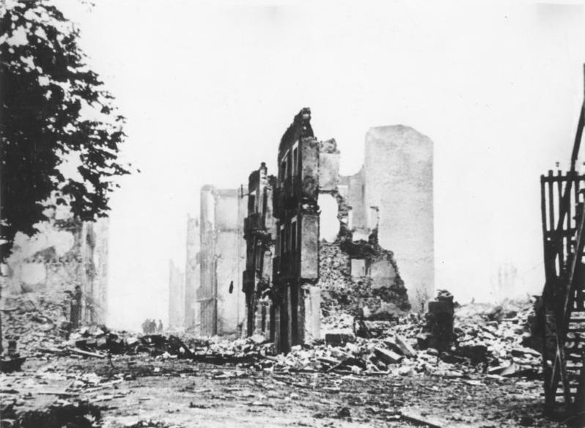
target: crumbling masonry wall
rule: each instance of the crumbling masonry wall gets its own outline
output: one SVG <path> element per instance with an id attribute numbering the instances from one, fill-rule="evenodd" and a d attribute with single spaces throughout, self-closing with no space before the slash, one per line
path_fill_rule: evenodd
<path id="1" fill-rule="evenodd" d="M 320 178 L 326 177 L 325 183 L 330 183 L 320 187 L 321 231 L 329 229 L 328 233 L 322 233 L 320 237 L 319 258 L 319 288 L 321 292 L 322 308 L 325 315 L 338 311 L 373 319 L 392 319 L 410 309 L 408 295 L 392 253 L 378 245 L 377 210 L 373 210 L 372 220 L 369 228 L 366 220 L 365 207 L 365 192 L 364 167 L 358 174 L 348 177 L 339 177 L 338 162 L 332 162 L 330 158 L 340 156 L 334 139 L 322 143 L 320 157 Z"/>
<path id="2" fill-rule="evenodd" d="M 407 126 L 398 125 L 371 128 L 366 137 L 365 169 L 365 208 L 377 207 L 379 212 L 378 239 L 381 246 L 392 250 L 397 263 L 400 268 L 400 274 L 408 290 L 415 307 L 420 310 L 424 302 L 434 295 L 434 236 L 433 203 L 433 143 L 428 137 Z M 370 218 L 368 226 L 372 227 Z"/>
<path id="3" fill-rule="evenodd" d="M 199 288 L 201 276 L 200 263 L 200 254 L 201 242 L 199 222 L 199 218 L 193 218 L 189 217 L 187 224 L 187 247 L 186 249 L 187 255 L 185 275 L 185 283 L 184 304 L 185 318 L 184 325 L 186 330 L 196 334 L 200 334 L 200 328 L 199 319 L 200 321 L 199 307 L 196 296 L 197 290 Z"/>
<path id="4" fill-rule="evenodd" d="M 169 263 L 169 324 L 168 328 L 171 330 L 182 330 L 185 322 L 185 276 L 181 269 L 174 264 L 172 260 Z"/>
<path id="5" fill-rule="evenodd" d="M 265 285 L 271 298 L 271 335 L 279 351 L 286 352 L 294 345 L 305 343 L 320 337 L 320 313 L 340 310 L 371 319 L 391 319 L 411 309 L 409 295 L 421 305 L 434 292 L 434 249 L 433 224 L 432 141 L 410 128 L 401 126 L 372 128 L 366 138 L 366 163 L 356 175 L 339 176 L 340 153 L 334 140 L 318 141 L 313 134 L 310 109 L 304 108 L 295 117 L 281 139 L 277 158 L 278 170 L 273 196 L 273 206 L 276 223 L 272 284 Z M 248 247 L 246 271 L 244 275 L 244 290 L 248 298 L 259 289 L 258 237 L 247 230 Z M 249 207 L 246 225 L 254 224 L 258 212 Z M 252 193 L 256 193 L 257 179 L 255 171 L 250 177 L 249 183 Z M 248 319 L 248 334 L 256 330 L 252 315 Z M 257 314 L 256 306 L 252 305 L 248 313 Z"/>
<path id="6" fill-rule="evenodd" d="M 314 136 L 310 123 L 311 115 L 310 109 L 304 108 L 295 117 L 292 123 L 282 137 L 277 155 L 278 172 L 273 200 L 274 216 L 277 220 L 276 256 L 273 263 L 274 271 L 273 277 L 274 289 L 273 297 L 275 342 L 279 351 L 287 352 L 292 346 L 304 343 L 319 336 L 319 326 L 312 323 L 318 317 L 312 312 L 319 301 L 317 283 L 318 277 L 319 219 L 318 197 L 319 193 L 319 154 L 320 144 Z"/>
<path id="7" fill-rule="evenodd" d="M 248 336 L 255 335 L 264 335 L 267 339 L 274 340 L 274 331 L 271 327 L 274 323 L 274 310 L 271 299 L 274 291 L 272 285 L 273 266 L 272 259 L 275 253 L 276 231 L 276 222 L 273 216 L 273 189 L 276 183 L 276 178 L 268 175 L 266 165 L 262 163 L 259 169 L 251 173 L 248 182 L 248 197 L 247 216 L 244 221 L 244 237 L 246 241 L 246 268 L 243 274 L 243 291 L 246 296 L 246 314 L 247 322 L 246 331 Z"/>
<path id="8" fill-rule="evenodd" d="M 278 150 L 278 173 L 274 198 L 275 215 L 277 219 L 276 254 L 274 261 L 273 297 L 275 342 L 279 351 L 287 351 L 293 345 L 305 343 L 320 337 L 320 311 L 342 310 L 370 318 L 392 318 L 410 309 L 408 294 L 393 253 L 384 248 L 392 248 L 394 241 L 386 239 L 388 230 L 387 222 L 380 226 L 380 211 L 387 210 L 387 199 L 382 194 L 395 192 L 403 196 L 405 191 L 386 186 L 395 173 L 389 173 L 374 160 L 375 140 L 368 145 L 366 163 L 360 172 L 346 178 L 339 175 L 339 163 L 340 153 L 334 140 L 317 141 L 310 124 L 311 112 L 306 108 L 301 110 L 283 136 Z M 393 228 L 400 228 L 403 217 L 393 216 Z M 381 229 L 385 239 L 384 244 L 378 240 Z M 409 255 L 422 249 L 419 244 Z M 432 257 L 432 237 L 428 243 Z M 430 206 L 432 232 L 432 196 Z M 423 248 L 423 259 L 429 253 Z M 407 224 L 408 233 L 415 232 Z"/>
<path id="9" fill-rule="evenodd" d="M 52 307 L 61 307 L 61 314 L 53 322 L 70 320 L 70 295 L 78 285 L 82 291 L 81 310 L 81 324 L 105 324 L 107 312 L 108 220 L 104 218 L 94 222 L 80 222 L 71 215 L 67 199 L 56 194 L 45 212 L 47 220 L 36 225 L 38 232 L 32 238 L 20 233 L 16 235 L 12 253 L 6 261 L 7 268 L 2 277 L 2 297 L 4 306 L 10 308 L 13 302 L 27 300 L 45 302 Z"/>
<path id="10" fill-rule="evenodd" d="M 200 317 L 195 319 L 195 324 L 200 326 L 200 334 L 205 335 L 239 335 L 245 319 L 245 303 L 241 291 L 241 273 L 244 269 L 246 251 L 242 228 L 248 198 L 237 189 L 218 189 L 208 185 L 201 188 L 200 245 L 200 283 L 195 295 L 199 310 L 194 313 Z"/>

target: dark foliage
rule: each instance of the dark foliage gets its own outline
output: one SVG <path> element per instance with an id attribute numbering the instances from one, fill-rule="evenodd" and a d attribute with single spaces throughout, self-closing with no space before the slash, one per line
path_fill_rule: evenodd
<path id="1" fill-rule="evenodd" d="M 87 66 L 85 57 L 77 43 L 79 32 L 49 1 L 41 0 L 33 1 L 15 0 L 0 6 L 0 202 L 1 238 L 6 242 L 1 247 L 0 259 L 6 258 L 17 231 L 30 235 L 35 233 L 34 225 L 43 219 L 44 202 L 57 190 L 71 197 L 71 209 L 77 219 L 85 221 L 107 216 L 109 192 L 118 187 L 113 178 L 130 173 L 129 166 L 117 161 L 119 146 L 126 139 L 123 131 L 124 117 L 118 114 L 112 104 L 113 98 L 104 88 L 97 74 Z M 74 160 L 77 174 L 67 177 L 63 172 L 63 165 Z"/>
<path id="2" fill-rule="evenodd" d="M 98 426 L 101 418 L 101 411 L 96 405 L 82 403 L 78 405 L 74 405 L 54 406 L 45 411 L 38 410 L 27 412 L 21 415 L 14 426 L 14 428 L 60 428 L 64 427 L 71 428 L 92 428 Z"/>

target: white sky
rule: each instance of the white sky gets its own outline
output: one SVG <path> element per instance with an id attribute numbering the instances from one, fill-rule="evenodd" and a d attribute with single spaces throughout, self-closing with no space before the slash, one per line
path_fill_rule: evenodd
<path id="1" fill-rule="evenodd" d="M 518 282 L 527 290 L 539 291 L 543 283 L 539 190 L 539 176 L 559 161 L 567 165 L 575 133 L 578 111 L 583 98 L 583 67 L 585 60 L 585 18 L 583 2 L 407 1 L 332 3 L 154 1 L 150 0 L 98 1 L 91 12 L 69 0 L 62 0 L 63 8 L 82 30 L 82 45 L 128 119 L 128 142 L 122 154 L 143 172 L 122 180 L 122 187 L 112 198 L 110 264 L 110 325 L 137 328 L 145 317 L 167 319 L 169 259 L 184 267 L 187 213 L 197 214 L 199 187 L 209 182 L 221 187 L 238 187 L 263 160 L 273 173 L 279 139 L 299 109 L 308 105 L 313 111 L 312 126 L 318 138 L 336 138 L 342 153 L 342 173 L 356 173 L 363 161 L 364 135 L 371 126 L 406 124 L 429 136 L 435 142 L 435 223 L 436 287 L 452 289 L 459 301 L 494 298 L 493 282 L 499 266 L 510 263 L 518 270 Z"/>

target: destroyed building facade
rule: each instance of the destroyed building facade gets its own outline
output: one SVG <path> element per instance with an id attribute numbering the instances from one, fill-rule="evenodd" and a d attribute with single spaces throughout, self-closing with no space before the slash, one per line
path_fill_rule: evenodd
<path id="1" fill-rule="evenodd" d="M 246 331 L 248 335 L 259 334 L 274 340 L 274 324 L 269 321 L 274 318 L 274 309 L 270 297 L 272 283 L 273 269 L 272 259 L 275 253 L 276 233 L 276 221 L 273 215 L 273 191 L 275 184 L 275 177 L 268 176 L 266 164 L 262 163 L 259 169 L 250 174 L 248 184 L 247 216 L 244 220 L 244 237 L 246 241 L 246 268 L 243 274 L 243 291 L 246 296 Z"/>
<path id="2" fill-rule="evenodd" d="M 169 263 L 169 322 L 168 329 L 172 331 L 175 330 L 182 330 L 185 323 L 185 301 L 186 297 L 185 288 L 185 275 L 183 271 L 170 260 Z"/>
<path id="3" fill-rule="evenodd" d="M 186 256 L 185 279 L 184 308 L 185 315 L 184 320 L 184 326 L 187 331 L 191 331 L 199 334 L 199 322 L 200 318 L 199 313 L 199 305 L 196 298 L 196 294 L 200 284 L 201 279 L 200 260 L 201 239 L 200 235 L 199 218 L 197 217 L 193 218 L 189 217 L 187 224 L 187 241 Z"/>
<path id="4" fill-rule="evenodd" d="M 390 175 L 380 165 L 390 155 L 397 159 L 387 161 L 397 163 L 406 155 L 397 150 L 380 149 L 382 161 L 374 162 L 367 149 L 378 143 L 367 141 L 365 166 L 355 176 L 342 176 L 339 172 L 340 153 L 335 140 L 318 141 L 313 132 L 310 108 L 300 110 L 282 137 L 277 154 L 278 172 L 273 181 L 269 181 L 265 165 L 251 174 L 249 179 L 250 199 L 244 231 L 248 246 L 244 288 L 247 298 L 248 335 L 255 333 L 269 335 L 279 351 L 286 352 L 293 346 L 319 339 L 322 311 L 348 310 L 356 316 L 383 319 L 395 317 L 411 308 L 408 295 L 393 252 L 380 245 L 380 213 L 389 203 L 400 204 L 400 198 L 388 199 L 380 196 L 382 191 L 378 183 L 388 185 L 389 179 L 381 179 L 376 175 Z M 424 243 L 423 253 L 427 270 L 433 271 L 432 206 L 426 212 L 423 222 L 430 222 L 431 239 Z M 432 148 L 431 144 L 430 171 L 413 186 L 426 187 L 421 192 L 432 196 Z M 402 185 L 397 181 L 383 191 L 389 194 Z M 404 225 L 406 235 L 415 233 L 416 226 Z M 370 192 L 368 177 L 378 177 Z M 272 208 L 267 198 L 268 189 L 273 191 Z M 266 267 L 271 263 L 272 254 L 272 284 Z M 425 286 L 432 290 L 432 278 Z M 270 214 L 277 220 L 274 226 Z M 395 216 L 397 224 L 403 219 Z M 265 325 L 268 313 L 269 328 Z M 384 239 L 389 234 L 384 228 Z M 400 146 L 394 142 L 389 147 Z"/>
<path id="5" fill-rule="evenodd" d="M 419 308 L 434 292 L 434 264 L 432 156 L 433 150 L 431 140 L 411 128 L 401 126 L 372 128 L 366 137 L 365 162 L 358 174 L 343 177 L 339 171 L 341 154 L 334 139 L 319 141 L 312 130 L 310 109 L 304 108 L 296 116 L 282 137 L 278 147 L 276 176 L 270 176 L 264 163 L 249 176 L 246 190 L 221 190 L 209 185 L 202 188 L 200 198 L 200 218 L 189 220 L 185 296 L 185 328 L 202 335 L 260 334 L 274 342 L 278 351 L 286 352 L 293 346 L 319 339 L 322 312 L 345 311 L 362 318 L 391 319 L 411 309 L 411 299 Z"/>
<path id="6" fill-rule="evenodd" d="M 73 317 L 76 324 L 101 324 L 106 322 L 107 310 L 107 287 L 109 222 L 107 218 L 100 219 L 95 222 L 83 222 L 75 218 L 70 211 L 68 198 L 56 192 L 47 205 L 45 212 L 47 220 L 36 224 L 37 233 L 31 237 L 17 233 L 11 255 L 6 260 L 6 268 L 2 274 L 2 298 L 8 307 L 12 305 L 11 301 L 18 302 L 23 295 L 29 301 L 39 300 L 54 307 L 61 307 L 60 320 L 70 321 Z M 72 304 L 79 305 L 76 314 L 72 317 Z"/>
<path id="7" fill-rule="evenodd" d="M 195 294 L 195 302 L 198 307 L 194 312 L 195 319 L 194 324 L 198 326 L 199 333 L 206 336 L 219 335 L 240 335 L 245 317 L 245 300 L 242 291 L 241 279 L 245 264 L 246 249 L 243 234 L 243 220 L 246 215 L 247 197 L 241 189 L 217 189 L 213 186 L 207 185 L 201 189 L 200 210 L 200 249 L 199 253 L 200 271 L 200 282 Z"/>
<path id="8" fill-rule="evenodd" d="M 375 220 L 373 215 L 369 217 L 371 226 L 377 227 L 379 244 L 383 247 L 391 250 L 400 269 L 400 273 L 415 307 L 419 311 L 425 302 L 433 298 L 435 290 L 434 285 L 434 221 L 433 198 L 433 144 L 430 138 L 407 126 L 397 125 L 371 128 L 366 135 L 364 173 L 365 189 L 365 207 L 378 207 L 379 220 Z"/>
<path id="9" fill-rule="evenodd" d="M 319 159 L 320 143 L 314 136 L 310 122 L 311 116 L 310 110 L 305 108 L 296 115 L 293 122 L 282 137 L 278 150 L 278 172 L 274 197 L 274 215 L 277 220 L 276 256 L 273 261 L 273 285 L 274 321 L 275 342 L 280 351 L 287 352 L 291 346 L 304 343 L 308 340 L 319 337 L 320 302 L 317 284 L 319 276 L 319 208 L 318 204 L 319 186 Z"/>

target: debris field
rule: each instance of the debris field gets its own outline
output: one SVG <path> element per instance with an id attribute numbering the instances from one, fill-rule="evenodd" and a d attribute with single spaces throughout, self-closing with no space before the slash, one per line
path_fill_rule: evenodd
<path id="1" fill-rule="evenodd" d="M 295 346 L 289 354 L 275 354 L 272 344 L 261 336 L 232 340 L 171 335 L 141 335 L 120 331 L 111 331 L 104 326 L 85 327 L 72 331 L 39 314 L 42 305 L 16 305 L 2 312 L 11 332 L 18 332 L 18 352 L 25 360 L 21 371 L 2 373 L 0 396 L 3 427 L 71 426 L 98 427 L 159 427 L 232 426 L 236 422 L 242 426 L 431 426 L 465 426 L 490 427 L 514 426 L 559 427 L 572 422 L 547 420 L 542 415 L 542 372 L 539 352 L 531 348 L 530 322 L 534 318 L 530 303 L 505 302 L 502 306 L 468 305 L 455 309 L 453 344 L 443 351 L 427 347 L 432 328 L 430 318 L 413 314 L 390 321 L 371 321 L 355 318 L 343 313 L 331 313 L 324 322 L 324 338 L 309 345 Z"/>

